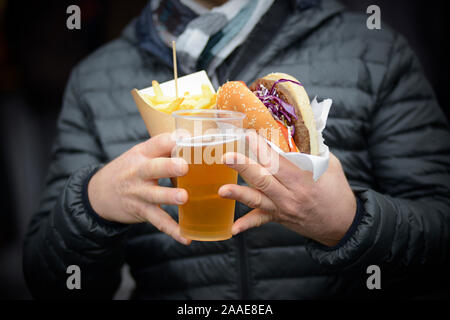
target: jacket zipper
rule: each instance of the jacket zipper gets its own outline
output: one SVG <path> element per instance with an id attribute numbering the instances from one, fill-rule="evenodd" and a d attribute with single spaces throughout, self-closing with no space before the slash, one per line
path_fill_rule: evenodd
<path id="1" fill-rule="evenodd" d="M 239 257 L 240 279 L 241 299 L 249 299 L 249 289 L 248 270 L 247 259 L 245 249 L 244 234 L 242 233 L 237 236 L 238 243 Z"/>

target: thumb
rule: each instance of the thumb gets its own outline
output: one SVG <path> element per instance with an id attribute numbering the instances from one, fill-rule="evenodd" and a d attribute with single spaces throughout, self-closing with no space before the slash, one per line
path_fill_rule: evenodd
<path id="1" fill-rule="evenodd" d="M 232 229 L 232 235 L 236 235 L 251 228 L 258 227 L 269 222 L 273 221 L 273 216 L 269 213 L 258 208 L 251 211 L 234 222 Z"/>

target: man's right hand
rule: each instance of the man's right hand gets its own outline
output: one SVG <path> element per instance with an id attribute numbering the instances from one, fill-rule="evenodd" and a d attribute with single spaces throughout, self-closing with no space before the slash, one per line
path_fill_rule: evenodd
<path id="1" fill-rule="evenodd" d="M 109 163 L 96 173 L 91 179 L 88 186 L 88 196 L 92 207 L 97 214 L 107 220 L 128 224 L 144 222 L 149 222 L 161 231 L 169 235 L 181 243 L 188 245 L 191 241 L 181 236 L 179 225 L 173 220 L 169 214 L 160 208 L 159 204 L 166 204 L 181 205 L 188 201 L 188 195 L 186 189 L 163 187 L 158 185 L 158 178 L 176 177 L 185 175 L 188 171 L 188 164 L 182 158 L 170 158 L 171 152 L 176 143 L 169 133 L 156 136 L 135 146 Z"/>

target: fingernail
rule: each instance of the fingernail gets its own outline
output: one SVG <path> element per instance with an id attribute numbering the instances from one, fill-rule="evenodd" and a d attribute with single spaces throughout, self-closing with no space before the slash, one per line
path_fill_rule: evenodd
<path id="1" fill-rule="evenodd" d="M 232 165 L 236 162 L 234 161 L 235 155 L 232 153 L 226 153 L 224 156 L 223 160 L 226 165 Z"/>
<path id="2" fill-rule="evenodd" d="M 180 241 L 181 239 L 182 244 L 187 245 L 191 244 L 190 243 L 190 241 L 189 240 L 185 238 L 181 238 Z"/>
<path id="3" fill-rule="evenodd" d="M 183 192 L 179 192 L 175 195 L 175 199 L 178 204 L 183 204 L 185 201 L 185 196 Z"/>
<path id="4" fill-rule="evenodd" d="M 231 194 L 231 192 L 227 189 L 219 189 L 219 196 L 224 197 L 229 197 Z"/>

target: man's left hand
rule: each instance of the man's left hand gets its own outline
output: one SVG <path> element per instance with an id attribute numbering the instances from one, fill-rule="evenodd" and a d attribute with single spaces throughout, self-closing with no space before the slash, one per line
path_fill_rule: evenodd
<path id="1" fill-rule="evenodd" d="M 258 157 L 258 162 L 252 160 L 239 153 L 228 153 L 224 155 L 224 162 L 240 174 L 249 186 L 245 186 L 230 184 L 222 186 L 219 190 L 219 195 L 224 198 L 234 199 L 254 209 L 234 222 L 232 229 L 233 236 L 250 228 L 257 227 L 269 222 L 277 222 L 302 235 L 328 246 L 335 246 L 345 234 L 352 223 L 356 212 L 356 200 L 343 171 L 340 161 L 330 152 L 330 160 L 328 169 L 317 181 L 313 180 L 312 173 L 300 169 L 283 157 L 278 155 L 261 137 L 252 132 L 247 136 L 250 147 Z"/>

